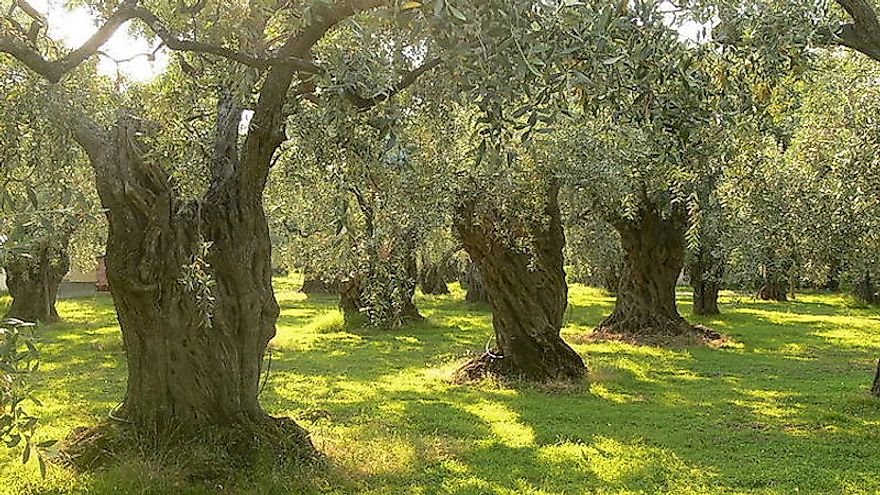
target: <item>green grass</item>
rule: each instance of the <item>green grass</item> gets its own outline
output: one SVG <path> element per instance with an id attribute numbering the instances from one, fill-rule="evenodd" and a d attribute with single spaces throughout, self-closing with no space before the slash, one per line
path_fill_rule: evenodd
<path id="1" fill-rule="evenodd" d="M 448 380 L 451 372 L 468 354 L 482 349 L 491 331 L 488 309 L 466 305 L 459 289 L 447 297 L 422 296 L 418 301 L 427 321 L 395 331 L 345 330 L 333 297 L 309 297 L 296 293 L 290 280 L 280 279 L 277 290 L 282 312 L 272 350 L 272 372 L 261 401 L 272 414 L 292 416 L 312 432 L 315 443 L 328 457 L 330 467 L 309 475 L 311 490 L 328 493 L 391 494 L 772 493 L 880 493 L 880 403 L 867 393 L 876 357 L 880 356 L 880 314 L 853 306 L 841 295 L 802 294 L 795 302 L 775 305 L 724 293 L 721 318 L 701 321 L 732 336 L 734 344 L 722 349 L 691 347 L 671 350 L 612 343 L 591 343 L 586 337 L 614 302 L 598 290 L 574 285 L 565 337 L 585 358 L 592 372 L 589 388 L 556 390 L 517 384 L 452 385 Z M 62 301 L 58 307 L 67 322 L 39 329 L 43 366 L 35 377 L 37 394 L 44 405 L 34 410 L 41 418 L 40 437 L 63 438 L 73 427 L 97 423 L 124 394 L 124 356 L 110 298 L 102 297 Z M 191 485 L 178 475 L 134 461 L 95 474 L 77 475 L 56 467 L 41 481 L 34 463 L 22 467 L 12 451 L 0 449 L 0 493 L 202 493 L 214 490 L 231 493 L 292 493 L 302 486 L 295 471 L 260 470 L 244 473 L 228 487 Z M 679 305 L 686 315 L 691 308 L 684 292 Z"/>

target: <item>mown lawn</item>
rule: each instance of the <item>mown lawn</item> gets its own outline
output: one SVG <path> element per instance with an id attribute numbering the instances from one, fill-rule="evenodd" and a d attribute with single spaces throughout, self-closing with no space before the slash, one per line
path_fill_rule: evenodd
<path id="1" fill-rule="evenodd" d="M 282 313 L 272 353 L 271 374 L 261 400 L 272 414 L 291 416 L 311 431 L 317 447 L 328 455 L 328 466 L 308 475 L 310 490 L 327 493 L 409 494 L 754 493 L 880 493 L 880 403 L 867 393 L 880 345 L 880 316 L 877 311 L 852 307 L 844 296 L 807 294 L 788 304 L 769 304 L 728 293 L 723 298 L 723 317 L 704 322 L 732 337 L 734 343 L 723 349 L 694 347 L 671 350 L 589 341 L 586 337 L 614 301 L 597 290 L 574 285 L 565 337 L 585 358 L 592 371 L 589 387 L 560 389 L 487 383 L 467 386 L 450 384 L 447 377 L 466 355 L 483 348 L 491 330 L 488 308 L 466 305 L 457 289 L 448 297 L 420 297 L 419 304 L 427 321 L 394 331 L 344 329 L 333 297 L 309 298 L 295 291 L 292 279 L 277 280 Z M 44 363 L 35 378 L 42 438 L 62 438 L 77 426 L 97 423 L 124 396 L 124 355 L 109 297 L 61 301 L 59 308 L 67 323 L 38 329 Z M 257 469 L 223 487 L 194 484 L 171 471 L 133 462 L 101 472 L 78 476 L 56 467 L 41 481 L 35 463 L 21 466 L 14 452 L 0 448 L 0 493 L 203 493 L 215 490 L 231 493 L 292 493 L 305 489 L 299 473 Z M 688 294 L 681 293 L 680 308 L 689 313 Z M 0 313 L 9 300 L 0 298 Z"/>

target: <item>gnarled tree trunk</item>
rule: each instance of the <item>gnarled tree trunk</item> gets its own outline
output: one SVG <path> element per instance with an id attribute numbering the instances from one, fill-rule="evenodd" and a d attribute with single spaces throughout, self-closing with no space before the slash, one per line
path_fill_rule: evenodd
<path id="1" fill-rule="evenodd" d="M 597 330 L 607 334 L 638 338 L 662 338 L 680 336 L 690 333 L 694 328 L 678 313 L 676 302 L 676 284 L 684 263 L 684 246 L 685 216 L 683 212 L 675 212 L 668 218 L 664 218 L 651 206 L 642 209 L 636 220 L 619 219 L 614 225 L 620 235 L 624 256 L 624 263 L 614 311 L 601 322 Z"/>
<path id="2" fill-rule="evenodd" d="M 362 270 L 340 283 L 340 305 L 346 324 L 356 326 L 366 323 L 379 327 L 393 327 L 409 322 L 423 319 L 416 306 L 414 300 L 418 275 L 414 247 L 414 240 L 408 235 L 403 240 L 396 242 L 391 251 L 381 256 L 372 249 L 367 250 L 371 259 L 362 260 Z"/>
<path id="3" fill-rule="evenodd" d="M 464 248 L 477 266 L 485 289 L 491 302 L 496 345 L 458 370 L 459 379 L 471 379 L 486 375 L 492 375 L 536 381 L 573 380 L 584 377 L 587 370 L 581 357 L 561 339 L 560 334 L 567 301 L 567 288 L 563 266 L 563 249 L 565 241 L 558 203 L 558 186 L 554 184 L 549 189 L 544 211 L 545 225 L 532 224 L 528 226 L 531 234 L 531 249 L 527 252 L 510 245 L 509 241 L 499 236 L 492 223 L 492 218 L 479 214 L 473 204 L 465 205 L 455 217 L 455 226 Z"/>
<path id="4" fill-rule="evenodd" d="M 49 238 L 35 241 L 33 247 L 26 253 L 10 255 L 5 265 L 7 276 L 7 286 L 13 302 L 5 317 L 31 322 L 53 323 L 60 319 L 55 306 L 61 281 L 71 267 L 68 251 L 69 235 L 51 235 Z"/>
<path id="5" fill-rule="evenodd" d="M 688 268 L 691 287 L 693 288 L 693 313 L 700 316 L 719 315 L 718 296 L 721 286 L 720 281 L 723 275 L 723 263 L 712 256 L 709 249 L 702 246 L 696 253 Z"/>
<path id="6" fill-rule="evenodd" d="M 264 411 L 258 401 L 261 366 L 269 340 L 275 335 L 275 324 L 279 311 L 272 288 L 268 225 L 262 208 L 262 180 L 235 174 L 233 170 L 221 171 L 201 203 L 184 203 L 178 199 L 164 170 L 143 160 L 134 120 L 123 114 L 114 134 L 100 141 L 100 129 L 92 129 L 93 137 L 83 137 L 96 171 L 98 191 L 108 219 L 107 274 L 122 332 L 128 365 L 127 393 L 117 416 L 135 429 L 141 438 L 152 442 L 171 434 L 198 436 L 204 429 L 222 427 L 242 432 L 245 442 L 267 437 L 276 442 L 283 423 L 287 443 L 292 437 L 305 454 L 313 451 L 306 432 L 291 422 L 277 422 Z"/>

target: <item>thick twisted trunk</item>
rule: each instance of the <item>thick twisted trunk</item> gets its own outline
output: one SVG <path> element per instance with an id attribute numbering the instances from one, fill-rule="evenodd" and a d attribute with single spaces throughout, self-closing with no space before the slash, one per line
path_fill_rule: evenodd
<path id="1" fill-rule="evenodd" d="M 624 262 L 614 312 L 599 324 L 598 330 L 603 333 L 638 338 L 662 338 L 679 336 L 691 333 L 692 327 L 679 313 L 676 306 L 676 283 L 684 263 L 684 238 L 685 222 L 683 213 L 675 214 L 669 218 L 662 218 L 657 211 L 650 207 L 643 209 L 637 221 L 621 220 L 614 225 L 620 235 L 624 256 Z"/>
<path id="2" fill-rule="evenodd" d="M 120 124 L 112 151 L 92 157 L 99 162 L 98 191 L 106 208 L 109 228 L 106 258 L 108 278 L 122 332 L 128 365 L 127 397 L 117 414 L 147 440 L 157 440 L 170 433 L 197 434 L 205 428 L 227 427 L 248 432 L 269 433 L 274 423 L 258 402 L 258 386 L 264 354 L 269 340 L 274 336 L 278 307 L 272 291 L 269 235 L 260 195 L 231 180 L 213 189 L 201 204 L 183 204 L 177 199 L 163 171 L 142 161 L 132 125 L 124 120 Z M 295 427 L 304 450 L 312 450 L 305 432 Z M 254 439 L 260 435 L 247 434 L 244 438 Z M 204 243 L 209 243 L 209 249 L 203 254 Z"/>
<path id="3" fill-rule="evenodd" d="M 690 264 L 688 268 L 691 287 L 693 288 L 693 313 L 700 316 L 719 315 L 718 296 L 721 286 L 720 281 L 723 274 L 723 264 L 720 260 L 713 258 L 706 247 L 701 247 L 695 254 L 695 258 Z"/>
<path id="4" fill-rule="evenodd" d="M 340 283 L 340 305 L 346 324 L 356 326 L 366 323 L 378 327 L 396 327 L 411 321 L 417 321 L 423 319 L 414 301 L 418 274 L 413 246 L 410 240 L 406 239 L 395 246 L 396 252 L 391 252 L 386 259 L 382 259 L 376 252 L 371 252 L 371 260 L 364 260 L 362 270 Z"/>
<path id="5" fill-rule="evenodd" d="M 567 288 L 563 266 L 564 235 L 558 204 L 558 187 L 554 186 L 550 188 L 544 213 L 547 225 L 529 225 L 532 248 L 525 252 L 497 234 L 490 218 L 480 218 L 473 207 L 464 207 L 455 218 L 456 228 L 464 248 L 478 267 L 482 282 L 491 302 L 496 345 L 461 368 L 458 373 L 459 379 L 471 379 L 486 375 L 491 375 L 542 382 L 579 379 L 585 376 L 587 369 L 579 355 L 561 339 L 560 332 L 567 303 Z"/>
<path id="6" fill-rule="evenodd" d="M 340 282 L 328 280 L 315 274 L 306 273 L 300 291 L 305 294 L 334 294 L 340 292 Z"/>
<path id="7" fill-rule="evenodd" d="M 53 323 L 60 319 L 55 306 L 60 284 L 70 267 L 68 250 L 69 236 L 52 236 L 51 238 L 34 242 L 33 248 L 23 255 L 10 256 L 5 266 L 7 274 L 7 286 L 13 302 L 5 317 L 31 322 Z"/>

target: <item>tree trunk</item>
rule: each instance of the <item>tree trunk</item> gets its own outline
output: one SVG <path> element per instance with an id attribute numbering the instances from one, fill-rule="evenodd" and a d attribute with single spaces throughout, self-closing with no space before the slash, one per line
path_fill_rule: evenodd
<path id="1" fill-rule="evenodd" d="M 878 360 L 877 369 L 875 373 L 875 376 L 873 381 L 871 390 L 871 394 L 876 397 L 880 397 L 880 360 Z"/>
<path id="2" fill-rule="evenodd" d="M 128 379 L 125 399 L 115 417 L 133 428 L 140 440 L 154 443 L 171 437 L 199 438 L 206 432 L 220 428 L 241 433 L 239 447 L 263 440 L 310 455 L 315 452 L 306 432 L 291 421 L 274 420 L 260 406 L 258 398 L 262 361 L 269 341 L 273 338 L 279 309 L 272 290 L 271 245 L 261 195 L 264 178 L 246 176 L 232 169 L 222 172 L 201 202 L 185 203 L 179 200 L 164 169 L 143 159 L 136 120 L 123 114 L 114 132 L 101 140 L 102 129 L 78 130 L 78 138 L 84 143 L 95 168 L 97 187 L 109 221 L 106 255 L 107 274 L 126 351 Z"/>
<path id="3" fill-rule="evenodd" d="M 531 234 L 531 247 L 528 252 L 513 246 L 495 231 L 491 218 L 480 215 L 473 204 L 465 205 L 455 219 L 455 225 L 463 246 L 479 269 L 483 284 L 491 302 L 496 345 L 458 370 L 458 377 L 465 380 L 490 375 L 544 382 L 560 380 L 575 380 L 584 377 L 587 370 L 581 357 L 561 339 L 560 332 L 567 303 L 567 288 L 563 266 L 563 249 L 565 241 L 558 203 L 558 187 L 554 184 L 550 187 L 544 211 L 546 225 L 533 224 L 527 227 Z"/>
<path id="4" fill-rule="evenodd" d="M 340 283 L 337 281 L 330 281 L 313 274 L 308 273 L 304 276 L 304 280 L 299 292 L 306 294 L 334 294 L 340 292 Z"/>
<path id="5" fill-rule="evenodd" d="M 340 284 L 340 307 L 347 325 L 358 326 L 367 323 L 376 327 L 397 327 L 407 322 L 423 320 L 414 301 L 418 274 L 414 252 L 408 239 L 396 246 L 400 251 L 387 253 L 387 257 L 367 249 L 372 259 L 363 260 L 361 271 Z"/>
<path id="6" fill-rule="evenodd" d="M 768 267 L 763 267 L 763 282 L 758 294 L 760 299 L 767 301 L 773 301 L 784 302 L 788 301 L 787 293 L 788 285 L 787 281 L 774 270 Z"/>
<path id="7" fill-rule="evenodd" d="M 466 302 L 474 304 L 487 304 L 490 302 L 488 293 L 483 282 L 479 267 L 475 262 L 471 261 L 466 268 L 464 275 L 464 282 L 462 285 L 466 285 Z"/>
<path id="8" fill-rule="evenodd" d="M 826 280 L 824 284 L 824 289 L 833 292 L 840 290 L 840 279 L 841 269 L 840 262 L 833 258 L 828 267 L 828 270 L 826 274 Z"/>
<path id="9" fill-rule="evenodd" d="M 642 210 L 637 220 L 620 220 L 614 225 L 620 235 L 624 256 L 624 263 L 614 311 L 599 324 L 598 331 L 612 335 L 647 339 L 674 337 L 690 333 L 694 329 L 679 313 L 676 306 L 676 284 L 684 263 L 684 241 L 685 219 L 684 212 L 675 212 L 671 218 L 662 218 L 655 209 L 648 207 Z"/>
<path id="10" fill-rule="evenodd" d="M 857 300 L 866 304 L 875 304 L 877 301 L 877 289 L 871 277 L 870 272 L 866 271 L 862 277 L 861 276 L 855 285 L 853 292 Z"/>
<path id="11" fill-rule="evenodd" d="M 441 295 L 450 293 L 446 281 L 446 264 L 449 260 L 442 260 L 434 264 L 427 256 L 423 256 L 422 261 L 422 269 L 419 278 L 419 284 L 422 291 L 425 294 Z"/>
<path id="12" fill-rule="evenodd" d="M 714 259 L 705 247 L 701 247 L 695 254 L 695 259 L 689 264 L 689 273 L 690 283 L 693 289 L 693 314 L 702 316 L 719 315 L 720 311 L 718 305 L 718 296 L 720 289 L 720 281 L 723 274 L 723 265 L 720 260 Z"/>
<path id="13" fill-rule="evenodd" d="M 60 284 L 70 267 L 70 261 L 68 252 L 69 236 L 52 236 L 48 239 L 35 241 L 33 249 L 23 255 L 11 255 L 5 267 L 7 274 L 7 285 L 13 303 L 5 317 L 31 322 L 53 323 L 60 319 L 55 306 Z"/>

